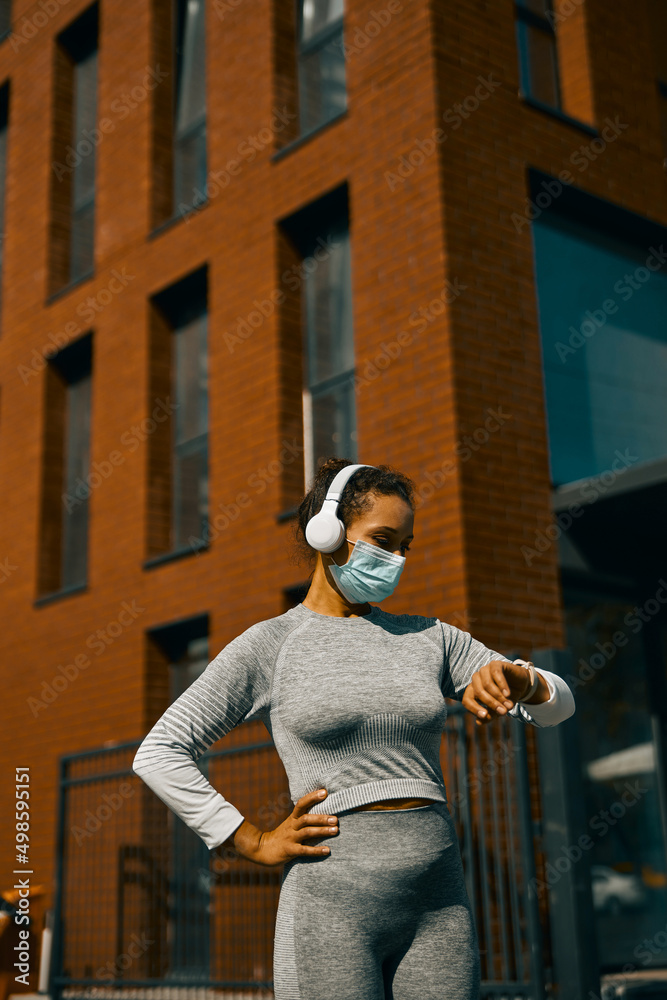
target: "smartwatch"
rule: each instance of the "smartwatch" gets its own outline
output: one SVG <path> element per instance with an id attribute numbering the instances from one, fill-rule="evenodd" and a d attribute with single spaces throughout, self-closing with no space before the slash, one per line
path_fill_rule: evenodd
<path id="1" fill-rule="evenodd" d="M 522 665 L 526 666 L 529 672 L 530 680 L 530 688 L 519 701 L 523 702 L 531 697 L 537 689 L 539 685 L 539 678 L 532 661 L 527 661 Z"/>

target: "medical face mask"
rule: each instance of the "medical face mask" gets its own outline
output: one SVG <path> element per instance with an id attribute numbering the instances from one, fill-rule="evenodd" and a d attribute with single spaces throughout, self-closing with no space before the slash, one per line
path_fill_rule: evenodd
<path id="1" fill-rule="evenodd" d="M 364 603 L 368 601 L 381 601 L 392 594 L 397 584 L 405 564 L 406 558 L 389 552 L 359 538 L 354 544 L 354 548 L 347 562 L 342 567 L 334 563 L 330 566 L 331 573 L 337 585 L 348 601 L 355 603 Z"/>

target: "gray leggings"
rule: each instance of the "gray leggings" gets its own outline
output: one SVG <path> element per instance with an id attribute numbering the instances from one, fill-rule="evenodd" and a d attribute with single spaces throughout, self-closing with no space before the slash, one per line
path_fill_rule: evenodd
<path id="1" fill-rule="evenodd" d="M 308 845 L 328 844 L 329 855 L 296 857 L 284 864 L 276 921 L 274 951 L 274 993 L 278 1000 L 479 1000 L 480 972 L 477 932 L 464 880 L 461 855 L 453 821 L 445 802 L 434 801 L 430 806 L 337 813 L 339 834 L 308 839 Z"/>

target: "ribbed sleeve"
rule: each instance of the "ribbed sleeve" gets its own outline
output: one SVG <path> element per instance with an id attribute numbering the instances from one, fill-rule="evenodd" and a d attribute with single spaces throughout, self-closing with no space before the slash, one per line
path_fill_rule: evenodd
<path id="1" fill-rule="evenodd" d="M 487 647 L 469 633 L 441 621 L 444 640 L 445 662 L 442 685 L 443 696 L 460 701 L 474 673 L 484 665 L 494 660 L 507 660 L 500 653 Z M 539 728 L 557 725 L 575 712 L 574 696 L 566 681 L 553 672 L 540 669 L 539 673 L 545 678 L 551 695 L 547 702 L 533 704 L 517 703 L 506 713 L 519 721 L 531 724 Z M 511 662 L 522 664 L 527 661 L 517 659 Z"/>
<path id="2" fill-rule="evenodd" d="M 259 622 L 228 643 L 199 676 L 167 709 L 146 736 L 135 754 L 132 768 L 163 802 L 200 836 L 210 850 L 224 842 L 243 822 L 244 816 L 214 788 L 197 766 L 197 762 L 206 750 L 241 722 L 263 717 L 269 706 L 271 654 L 262 639 L 263 631 Z"/>

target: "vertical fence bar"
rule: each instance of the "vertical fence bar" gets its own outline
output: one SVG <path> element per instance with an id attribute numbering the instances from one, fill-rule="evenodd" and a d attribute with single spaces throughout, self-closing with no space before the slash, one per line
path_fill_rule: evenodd
<path id="1" fill-rule="evenodd" d="M 508 720 L 507 744 L 512 752 L 503 769 L 502 787 L 507 813 L 508 836 L 510 845 L 509 858 L 510 884 L 513 918 L 513 938 L 517 964 L 517 979 L 521 982 L 526 980 L 526 967 L 521 929 L 521 920 L 522 914 L 517 885 L 519 870 L 515 860 L 519 852 L 516 850 L 519 833 L 515 828 L 514 817 L 514 806 L 516 796 L 512 795 L 513 788 L 510 769 L 513 758 L 515 746 L 513 742 L 515 720 Z"/>
<path id="2" fill-rule="evenodd" d="M 527 916 L 527 932 L 529 956 L 530 980 L 535 997 L 539 1000 L 544 996 L 543 939 L 538 905 L 536 896 L 530 889 L 530 884 L 535 878 L 535 863 L 533 839 L 533 824 L 530 803 L 530 792 L 525 725 L 522 721 L 516 719 L 516 742 L 518 746 L 515 761 L 515 770 L 517 786 L 519 822 L 524 872 L 524 891 L 523 895 Z"/>
<path id="3" fill-rule="evenodd" d="M 52 1000 L 60 1000 L 62 988 L 60 981 L 63 968 L 63 901 L 64 897 L 63 888 L 63 882 L 65 875 L 64 852 L 64 830 L 66 807 L 65 795 L 67 786 L 66 781 L 68 773 L 68 758 L 60 758 L 58 771 L 59 777 L 55 867 L 56 875 L 56 889 L 54 905 L 54 919 L 51 963 L 49 973 L 49 994 Z"/>

